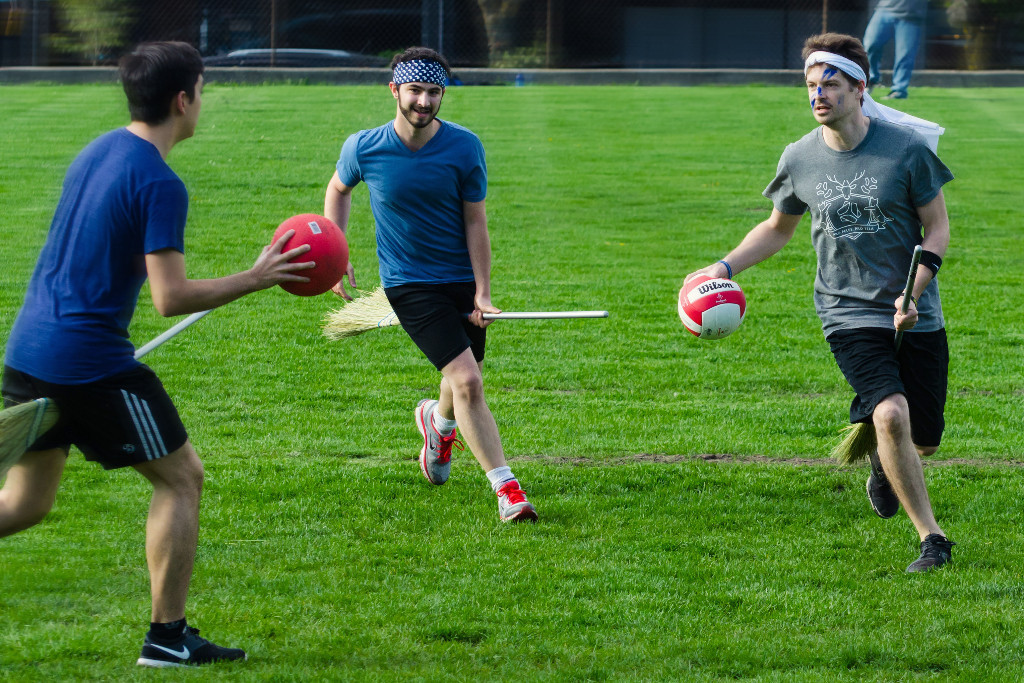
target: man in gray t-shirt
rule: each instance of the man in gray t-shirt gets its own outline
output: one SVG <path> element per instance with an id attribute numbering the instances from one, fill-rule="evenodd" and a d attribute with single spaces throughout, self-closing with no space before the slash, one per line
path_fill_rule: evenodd
<path id="1" fill-rule="evenodd" d="M 763 193 L 782 213 L 798 217 L 810 210 L 812 242 L 819 261 L 815 287 L 815 306 L 826 336 L 835 330 L 868 327 L 892 328 L 893 303 L 903 290 L 914 247 L 921 242 L 921 219 L 917 209 L 936 199 L 952 175 L 919 136 L 902 127 L 882 120 L 870 119 L 865 137 L 852 150 L 834 150 L 825 140 L 825 127 L 817 128 L 786 148 L 778 165 L 777 175 Z M 937 281 L 933 278 L 919 297 L 917 331 L 935 331 L 944 327 Z"/>
<path id="2" fill-rule="evenodd" d="M 856 394 L 850 409 L 850 422 L 872 424 L 878 437 L 867 488 L 872 507 L 881 518 L 894 517 L 902 503 L 921 538 L 921 555 L 907 571 L 928 571 L 950 560 L 952 543 L 935 521 L 919 457 L 935 453 L 941 440 L 948 371 L 948 350 L 936 275 L 951 236 L 941 187 L 953 177 L 917 131 L 863 114 L 868 56 L 857 38 L 836 33 L 809 37 L 804 48 L 806 82 L 813 115 L 821 125 L 784 150 L 774 179 L 763 192 L 775 205 L 769 218 L 753 228 L 726 258 L 687 276 L 687 280 L 699 274 L 725 279 L 773 256 L 791 240 L 805 212 L 811 213 L 811 236 L 818 261 L 814 290 L 815 306 L 836 362 Z M 919 244 L 924 250 L 906 314 L 900 311 L 913 250 Z M 899 350 L 894 342 L 895 331 L 905 331 Z"/>

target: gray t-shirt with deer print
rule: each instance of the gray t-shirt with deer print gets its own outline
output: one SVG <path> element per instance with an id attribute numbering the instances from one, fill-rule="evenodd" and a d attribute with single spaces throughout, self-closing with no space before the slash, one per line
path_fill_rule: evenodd
<path id="1" fill-rule="evenodd" d="M 776 176 L 763 193 L 779 212 L 792 215 L 811 214 L 811 236 L 818 262 L 814 291 L 815 307 L 826 336 L 836 330 L 868 327 L 893 329 L 894 303 L 905 286 L 914 247 L 922 242 L 922 225 L 916 209 L 932 201 L 953 176 L 919 134 L 906 127 L 871 118 L 868 134 L 855 149 L 841 152 L 832 149 L 824 142 L 821 126 L 785 148 L 780 160 Z M 919 320 L 913 331 L 925 332 L 944 328 L 937 278 L 932 280 L 918 301 Z"/>

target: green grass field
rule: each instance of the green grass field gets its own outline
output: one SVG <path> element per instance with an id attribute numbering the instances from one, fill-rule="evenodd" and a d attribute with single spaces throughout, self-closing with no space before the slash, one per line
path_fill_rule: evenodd
<path id="1" fill-rule="evenodd" d="M 485 384 L 512 465 L 542 517 L 537 526 L 502 527 L 485 479 L 469 453 L 458 455 L 449 484 L 431 489 L 418 472 L 412 407 L 435 391 L 438 376 L 398 328 L 329 343 L 318 328 L 334 297 L 296 298 L 274 288 L 217 310 L 147 358 L 174 398 L 207 469 L 199 550 L 188 618 L 215 641 L 248 649 L 250 662 L 192 671 L 189 678 L 255 680 L 1019 680 L 1024 674 L 1024 536 L 1020 524 L 1020 466 L 1024 460 L 1024 320 L 1018 206 L 1024 175 L 1024 92 L 1012 89 L 919 89 L 900 107 L 946 126 L 939 152 L 958 178 L 945 189 L 954 237 L 940 277 L 952 358 L 945 442 L 926 473 L 937 517 L 957 545 L 953 566 L 923 577 L 902 572 L 917 555 L 916 533 L 904 514 L 886 522 L 873 516 L 863 492 L 866 469 L 838 469 L 826 458 L 846 418 L 851 395 L 823 340 L 810 298 L 815 265 L 806 223 L 781 255 L 737 277 L 748 298 L 748 317 L 737 334 L 717 343 L 693 339 L 678 322 L 674 301 L 685 274 L 720 257 L 771 209 L 761 194 L 784 146 L 814 126 L 799 88 L 749 87 L 672 88 L 595 87 L 451 88 L 441 115 L 476 130 L 488 151 L 494 302 L 505 309 L 609 309 L 607 321 L 499 321 L 490 328 Z M 142 542 L 149 487 L 131 471 L 107 473 L 73 453 L 56 507 L 44 524 L 0 542 L 0 678 L 12 680 L 179 679 L 134 667 L 150 608 Z M 187 266 L 192 277 L 218 277 L 248 267 L 283 217 L 322 210 L 324 189 L 346 135 L 391 119 L 394 104 L 384 87 L 212 86 L 207 86 L 198 134 L 175 149 L 169 161 L 190 188 Z M 13 86 L 0 89 L 0 240 L 0 342 L 5 342 L 55 206 L 65 168 L 87 141 L 127 121 L 121 92 L 110 86 Z M 365 187 L 356 191 L 349 237 L 360 287 L 377 285 L 372 223 Z M 145 290 L 131 332 L 138 346 L 173 323 L 155 314 Z"/>

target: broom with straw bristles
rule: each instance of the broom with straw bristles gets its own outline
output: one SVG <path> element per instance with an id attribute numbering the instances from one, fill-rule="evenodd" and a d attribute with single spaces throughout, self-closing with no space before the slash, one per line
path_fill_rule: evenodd
<path id="1" fill-rule="evenodd" d="M 856 423 L 844 427 L 842 431 L 846 433 L 845 438 L 832 450 L 832 455 L 841 466 L 851 465 L 869 456 L 877 447 L 877 439 L 873 423 Z"/>
<path id="2" fill-rule="evenodd" d="M 347 303 L 341 308 L 331 312 L 324 318 L 323 332 L 329 339 L 336 340 L 357 335 L 373 329 L 401 325 L 390 304 L 382 286 L 370 292 L 360 292 L 360 296 Z"/>
<path id="3" fill-rule="evenodd" d="M 9 469 L 18 462 L 27 449 L 56 423 L 59 417 L 59 410 L 55 402 L 48 398 L 38 398 L 0 411 L 0 481 L 4 477 Z M 141 358 L 209 313 L 211 311 L 207 310 L 191 314 L 143 346 L 137 349 L 134 354 L 135 359 Z"/>
<path id="4" fill-rule="evenodd" d="M 334 340 L 354 336 L 373 329 L 401 325 L 388 300 L 382 286 L 369 293 L 361 292 L 361 296 L 346 304 L 341 308 L 331 312 L 324 318 L 323 332 L 329 339 Z M 601 318 L 608 317 L 608 311 L 545 311 L 543 312 L 517 312 L 483 313 L 482 317 L 486 320 L 519 319 L 559 319 L 582 318 Z"/>
<path id="5" fill-rule="evenodd" d="M 7 471 L 17 462 L 32 443 L 55 424 L 59 416 L 59 411 L 53 401 L 47 398 L 40 398 L 0 411 L 0 480 L 4 477 Z"/>
<path id="6" fill-rule="evenodd" d="M 850 465 L 868 457 L 877 447 L 877 437 L 873 423 L 855 423 L 843 428 L 846 434 L 842 441 L 834 448 L 831 454 L 841 466 Z M 900 314 L 905 314 L 908 309 L 922 252 L 922 248 L 919 244 L 914 250 L 900 309 Z M 899 329 L 895 335 L 895 346 L 897 353 L 902 342 L 903 331 Z"/>

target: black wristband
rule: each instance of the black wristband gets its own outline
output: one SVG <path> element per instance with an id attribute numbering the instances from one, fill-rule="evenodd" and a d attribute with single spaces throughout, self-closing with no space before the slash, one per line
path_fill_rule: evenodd
<path id="1" fill-rule="evenodd" d="M 942 258 L 937 254 L 930 251 L 922 250 L 920 264 L 932 270 L 933 276 L 937 274 L 942 264 Z"/>

